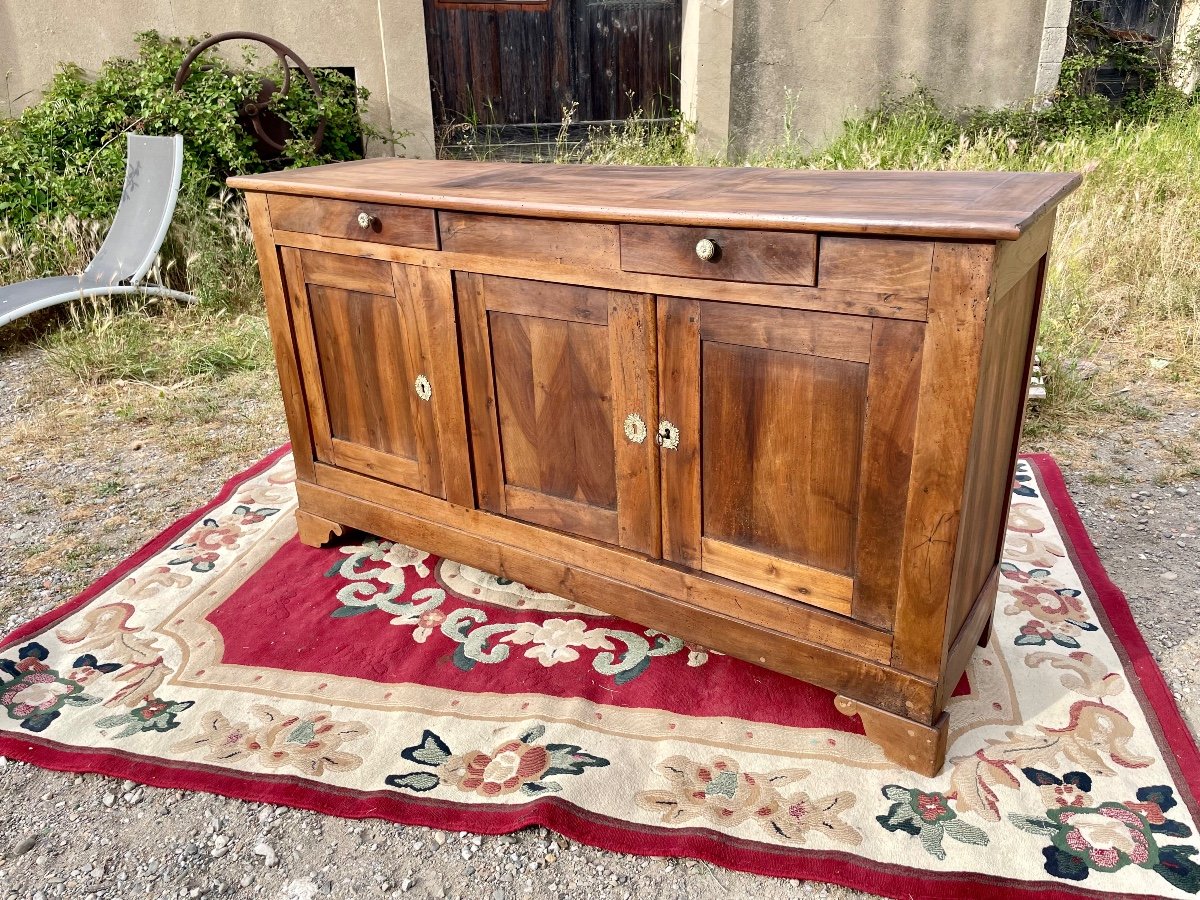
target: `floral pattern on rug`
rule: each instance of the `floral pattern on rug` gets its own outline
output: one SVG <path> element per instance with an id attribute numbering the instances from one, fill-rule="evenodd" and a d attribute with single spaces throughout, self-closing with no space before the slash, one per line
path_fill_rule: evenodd
<path id="1" fill-rule="evenodd" d="M 0 740 L 6 753 L 35 761 L 51 747 L 99 756 L 111 751 L 113 773 L 128 778 L 153 765 L 166 782 L 229 774 L 244 783 L 308 790 L 309 805 L 435 825 L 498 830 L 548 820 L 575 838 L 606 844 L 620 831 L 630 852 L 694 853 L 727 865 L 835 881 L 858 871 L 857 883 L 889 894 L 913 893 L 909 872 L 953 886 L 959 874 L 975 898 L 1002 897 L 1013 882 L 1066 896 L 1197 897 L 1200 893 L 1196 808 L 1190 785 L 1167 763 L 1133 677 L 1043 495 L 1043 476 L 1026 461 L 1018 467 L 991 643 L 970 664 L 970 693 L 949 700 L 952 741 L 943 772 L 928 779 L 893 766 L 861 735 L 827 726 L 838 714 L 811 726 L 783 726 L 760 715 L 771 698 L 752 689 L 759 669 L 741 668 L 738 715 L 705 716 L 702 699 L 730 689 L 730 658 L 402 544 L 361 536 L 312 554 L 312 581 L 329 589 L 314 599 L 282 593 L 261 611 L 262 622 L 282 621 L 296 604 L 310 602 L 332 657 L 380 659 L 399 654 L 452 673 L 495 674 L 487 696 L 438 686 L 434 705 L 426 685 L 372 681 L 372 668 L 339 680 L 327 672 L 224 664 L 222 645 L 238 636 L 206 623 L 252 571 L 294 541 L 294 471 L 286 455 L 238 483 L 221 501 L 183 525 L 87 602 L 0 648 Z M 622 690 L 646 701 L 662 690 L 696 705 L 672 710 L 616 704 Z"/>
<path id="2" fill-rule="evenodd" d="M 43 642 L 33 642 L 16 649 L 16 659 L 10 659 L 11 648 L 0 655 L 0 671 L 10 676 L 9 680 L 0 679 L 0 706 L 27 731 L 44 732 L 67 710 L 87 707 L 121 711 L 103 713 L 90 724 L 115 741 L 149 733 L 161 734 L 179 727 L 181 717 L 196 701 L 159 698 L 157 691 L 177 668 L 167 661 L 164 649 L 142 624 L 129 624 L 142 604 L 212 581 L 220 562 L 232 561 L 239 547 L 258 539 L 269 516 L 279 514 L 280 508 L 268 504 L 294 497 L 294 467 L 286 457 L 264 474 L 243 484 L 233 501 L 223 511 L 204 517 L 182 538 L 69 618 L 52 633 L 65 659 L 78 653 L 65 676 L 46 662 L 50 654 Z M 193 554 L 185 560 L 180 551 Z"/>
<path id="3" fill-rule="evenodd" d="M 93 656 L 81 657 L 76 660 L 71 671 L 64 677 L 45 663 L 49 653 L 42 644 L 34 642 L 19 648 L 16 660 L 0 659 L 0 670 L 9 676 L 8 680 L 0 680 L 0 702 L 10 719 L 19 721 L 20 727 L 32 732 L 44 731 L 57 719 L 65 708 L 90 706 L 99 702 L 99 698 L 84 694 L 84 686 L 100 669 Z M 105 670 L 111 673 L 113 666 L 106 665 Z"/>
<path id="4" fill-rule="evenodd" d="M 411 627 L 411 640 L 422 645 L 435 635 L 453 642 L 452 658 L 456 668 L 468 673 L 479 663 L 495 665 L 507 661 L 515 647 L 523 648 L 521 655 L 548 667 L 587 660 L 595 672 L 611 677 L 618 686 L 634 679 L 646 671 L 654 659 L 686 652 L 689 667 L 703 666 L 712 651 L 657 631 L 592 627 L 582 619 L 551 618 L 538 621 L 490 624 L 486 609 L 468 606 L 445 611 L 448 591 L 434 587 L 409 590 L 406 569 L 424 579 L 431 574 L 430 554 L 404 545 L 371 538 L 358 545 L 342 546 L 338 552 L 347 558 L 337 560 L 325 575 L 342 583 L 335 593 L 340 605 L 329 614 L 336 620 L 379 612 L 389 616 L 389 625 Z M 513 606 L 560 607 L 587 609 L 537 592 L 455 563 L 457 576 L 487 587 L 494 602 L 505 589 L 518 600 Z M 581 651 L 598 651 L 585 658 Z"/>
<path id="5" fill-rule="evenodd" d="M 419 743 L 402 751 L 401 758 L 433 770 L 389 775 L 384 782 L 392 787 L 425 793 L 441 786 L 487 798 L 518 792 L 530 796 L 563 790 L 555 776 L 582 775 L 585 769 L 609 766 L 609 760 L 582 751 L 580 746 L 555 743 L 538 744 L 546 730 L 544 726 L 537 725 L 487 751 L 474 749 L 463 754 L 453 754 L 446 742 L 429 729 L 424 732 Z"/>
<path id="6" fill-rule="evenodd" d="M 1046 872 L 1056 877 L 1076 881 L 1086 880 L 1091 872 L 1116 872 L 1128 865 L 1136 865 L 1155 872 L 1176 888 L 1191 893 L 1200 892 L 1200 865 L 1194 858 L 1198 849 L 1189 845 L 1159 843 L 1160 837 L 1185 838 L 1192 836 L 1192 828 L 1181 822 L 1167 819 L 1165 813 L 1178 805 L 1169 786 L 1153 786 L 1138 788 L 1132 801 L 1102 803 L 1094 806 L 1090 793 L 1091 781 L 1085 772 L 1070 772 L 1060 777 L 1041 770 L 1030 768 L 1022 771 L 1026 778 L 1040 788 L 1048 809 L 1043 817 L 1013 814 L 1009 817 L 1015 826 L 1034 834 L 1050 838 L 1051 844 L 1043 848 Z"/>
<path id="7" fill-rule="evenodd" d="M 948 837 L 961 843 L 985 846 L 989 843 L 986 831 L 958 817 L 948 798 L 940 792 L 927 792 L 892 783 L 882 789 L 883 796 L 892 803 L 887 812 L 876 817 L 879 824 L 890 832 L 902 831 L 917 838 L 926 852 L 940 860 L 944 860 L 947 854 L 943 846 L 943 838 Z"/>
<path id="8" fill-rule="evenodd" d="M 674 825 L 700 818 L 717 827 L 729 827 L 751 820 L 777 838 L 801 845 L 813 834 L 821 834 L 834 843 L 857 845 L 863 842 L 862 834 L 842 819 L 840 813 L 853 807 L 858 800 L 850 791 L 841 791 L 814 799 L 801 790 L 784 796 L 781 792 L 808 777 L 811 772 L 803 769 L 784 769 L 766 773 L 742 772 L 736 760 L 723 756 L 701 763 L 682 756 L 673 756 L 658 764 L 655 770 L 671 784 L 671 789 L 644 791 L 636 795 L 637 806 L 661 815 L 661 822 Z"/>
<path id="9" fill-rule="evenodd" d="M 219 711 L 208 712 L 202 719 L 199 731 L 189 738 L 174 744 L 173 749 L 186 754 L 202 750 L 204 760 L 226 764 L 251 762 L 267 769 L 291 768 L 311 777 L 319 777 L 329 772 L 351 771 L 362 765 L 363 757 L 341 750 L 342 746 L 369 737 L 372 733 L 371 727 L 361 722 L 336 720 L 326 711 L 313 711 L 304 715 L 286 714 L 266 704 L 255 704 L 249 709 L 255 724 L 243 721 L 231 722 Z"/>

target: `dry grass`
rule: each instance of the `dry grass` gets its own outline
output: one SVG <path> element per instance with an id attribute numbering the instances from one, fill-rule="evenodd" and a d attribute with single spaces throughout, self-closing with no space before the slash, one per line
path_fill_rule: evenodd
<path id="1" fill-rule="evenodd" d="M 1042 321 L 1043 364 L 1050 377 L 1048 399 L 1030 422 L 1029 437 L 1067 439 L 1113 422 L 1153 418 L 1180 402 L 1196 403 L 1200 374 L 1200 109 L 1183 107 L 1140 125 L 1097 129 L 1053 143 L 1024 145 L 1001 129 L 968 132 L 921 98 L 848 123 L 841 137 L 819 154 L 806 153 L 788 134 L 782 143 L 740 161 L 775 167 L 1031 170 L 1084 171 L 1084 185 L 1062 205 Z M 0 333 L 0 351 L 38 340 L 59 372 L 82 383 L 135 382 L 166 386 L 213 384 L 227 376 L 272 366 L 261 306 L 261 294 L 243 203 L 225 193 L 209 202 L 184 201 L 155 271 L 155 280 L 199 294 L 202 302 L 192 309 L 162 302 L 79 305 Z M 664 126 L 635 117 L 578 147 L 563 143 L 554 154 L 555 161 L 661 165 L 714 163 L 695 156 L 686 123 Z M 69 219 L 47 222 L 33 241 L 0 230 L 0 283 L 41 274 L 78 270 L 90 258 L 103 234 L 98 225 Z M 1166 396 L 1160 407 L 1134 410 L 1122 402 L 1121 388 L 1136 381 Z M 1097 366 L 1099 373 L 1088 381 L 1078 376 L 1080 360 Z"/>
<path id="2" fill-rule="evenodd" d="M 271 356 L 261 304 L 261 291 L 244 203 L 230 191 L 208 200 L 181 200 L 175 221 L 146 280 L 197 295 L 199 302 L 188 307 L 173 300 L 140 297 L 102 298 L 75 302 L 4 330 L 0 346 L 20 347 L 33 340 L 44 347 L 53 366 L 88 384 L 121 380 L 173 385 L 202 376 L 217 376 L 270 366 Z M 0 283 L 82 270 L 97 252 L 106 228 L 96 221 L 82 221 L 69 217 L 47 220 L 39 229 L 19 231 L 0 226 Z"/>
<path id="3" fill-rule="evenodd" d="M 1142 124 L 1097 129 L 1053 143 L 1023 144 L 1001 128 L 969 132 L 920 96 L 847 125 L 841 137 L 820 153 L 807 152 L 787 129 L 782 144 L 750 155 L 742 163 L 782 168 L 1077 171 L 1085 174 L 1082 186 L 1061 205 L 1039 339 L 1049 380 L 1047 401 L 1030 421 L 1031 438 L 1054 434 L 1060 438 L 1115 422 L 1156 416 L 1173 405 L 1200 403 L 1200 108 L 1181 107 Z M 637 122 L 594 139 L 583 161 L 641 164 L 712 164 L 690 152 L 678 129 L 654 129 Z M 1166 396 L 1160 408 L 1132 410 L 1121 402 L 1120 388 L 1134 382 L 1148 382 L 1153 393 Z M 1078 373 L 1082 360 L 1098 367 L 1099 373 L 1086 381 Z"/>

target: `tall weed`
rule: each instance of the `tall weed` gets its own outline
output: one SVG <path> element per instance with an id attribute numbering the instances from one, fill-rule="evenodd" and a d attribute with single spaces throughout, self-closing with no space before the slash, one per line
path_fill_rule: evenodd
<path id="1" fill-rule="evenodd" d="M 941 112 L 926 93 L 919 92 L 846 123 L 839 137 L 819 152 L 806 152 L 787 126 L 781 144 L 732 162 L 780 168 L 1044 171 L 1084 172 L 1083 184 L 1061 206 L 1043 310 L 1041 337 L 1051 371 L 1061 372 L 1058 389 L 1080 401 L 1086 394 L 1064 384 L 1078 359 L 1102 355 L 1117 380 L 1153 377 L 1200 385 L 1200 108 L 1186 103 L 1165 104 L 1150 118 L 1084 127 L 1057 140 L 1029 142 L 1030 130 L 1005 128 L 1005 117 L 993 113 L 960 121 Z M 587 162 L 639 164 L 649 152 L 657 164 L 694 164 L 702 161 L 676 139 L 678 127 L 631 122 L 626 128 L 595 137 L 586 152 Z M 1025 121 L 1016 111 L 1007 120 Z"/>

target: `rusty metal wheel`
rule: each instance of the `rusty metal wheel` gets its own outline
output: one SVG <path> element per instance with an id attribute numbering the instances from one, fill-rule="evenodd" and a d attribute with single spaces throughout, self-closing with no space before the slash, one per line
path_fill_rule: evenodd
<path id="1" fill-rule="evenodd" d="M 277 40 L 261 34 L 245 31 L 229 31 L 209 37 L 192 48 L 182 62 L 174 80 L 174 91 L 181 91 L 191 73 L 193 63 L 205 51 L 220 43 L 233 40 L 247 40 L 264 44 L 275 52 L 283 72 L 283 84 L 279 85 L 269 78 L 261 78 L 259 93 L 244 103 L 239 111 L 239 118 L 256 136 L 260 155 L 265 157 L 282 153 L 285 149 L 290 126 L 270 108 L 273 99 L 286 97 L 291 89 L 292 77 L 292 62 L 302 75 L 319 102 L 323 94 L 310 67 L 291 49 Z M 327 120 L 322 115 L 312 139 L 314 151 L 319 150 L 322 143 Z"/>

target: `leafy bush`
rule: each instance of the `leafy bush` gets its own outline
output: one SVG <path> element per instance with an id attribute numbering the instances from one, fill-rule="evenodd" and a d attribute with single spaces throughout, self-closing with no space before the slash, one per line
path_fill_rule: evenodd
<path id="1" fill-rule="evenodd" d="M 201 302 L 193 307 L 139 298 L 76 303 L 5 328 L 0 345 L 21 345 L 39 335 L 56 367 L 83 380 L 142 380 L 165 384 L 270 365 L 255 256 L 242 199 L 222 186 L 227 175 L 353 158 L 368 139 L 396 140 L 364 125 L 361 116 L 368 93 L 337 72 L 315 71 L 324 96 L 318 102 L 302 78 L 294 77 L 288 97 L 274 100 L 272 110 L 291 125 L 294 136 L 281 159 L 261 159 L 254 139 L 237 119 L 243 102 L 258 93 L 263 76 L 280 83 L 280 67 L 255 68 L 249 57 L 238 66 L 210 51 L 196 60 L 182 92 L 173 91 L 175 73 L 194 42 L 147 33 L 139 35 L 136 57 L 108 59 L 93 79 L 76 66 L 65 66 L 48 85 L 41 100 L 14 118 L 0 118 L 0 284 L 81 270 L 96 253 L 119 201 L 126 159 L 125 133 L 182 134 L 186 151 L 180 197 L 171 228 L 148 280 L 197 295 Z M 322 115 L 327 122 L 319 153 L 309 139 Z M 48 320 L 62 325 L 46 335 L 38 327 Z"/>
<path id="2" fill-rule="evenodd" d="M 292 125 L 296 136 L 288 144 L 286 158 L 264 161 L 256 152 L 254 139 L 237 120 L 241 104 L 258 93 L 262 76 L 281 78 L 278 65 L 264 69 L 229 63 L 210 50 L 195 62 L 183 91 L 173 91 L 174 76 L 193 41 L 162 37 L 154 31 L 139 34 L 137 57 L 108 59 L 93 79 L 77 66 L 67 65 L 52 79 L 41 100 L 14 118 L 0 119 L 0 220 L 21 231 L 37 222 L 71 215 L 79 219 L 105 219 L 114 212 L 120 193 L 126 153 L 124 133 L 182 134 L 185 142 L 184 192 L 196 199 L 212 194 L 229 174 L 352 158 L 361 140 L 386 137 L 364 125 L 360 117 L 368 92 L 335 71 L 315 72 L 324 96 L 317 102 L 303 78 L 294 78 L 288 98 L 273 101 L 273 110 Z M 308 139 L 322 114 L 327 120 L 324 141 L 318 153 Z"/>

